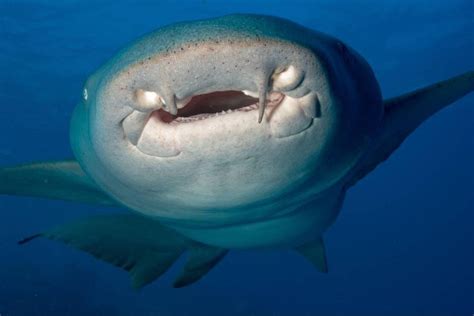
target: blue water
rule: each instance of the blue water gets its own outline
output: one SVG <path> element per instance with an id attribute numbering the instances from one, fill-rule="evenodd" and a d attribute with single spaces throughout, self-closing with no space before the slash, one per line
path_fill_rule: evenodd
<path id="1" fill-rule="evenodd" d="M 326 234 L 330 274 L 320 274 L 302 258 L 289 251 L 232 252 L 202 281 L 188 288 L 176 290 L 169 287 L 182 262 L 158 281 L 138 292 L 131 289 L 126 273 L 61 244 L 42 240 L 20 248 L 15 242 L 22 237 L 78 217 L 115 210 L 91 206 L 29 198 L 0 197 L 0 316 L 35 315 L 471 315 L 474 311 L 474 97 L 472 94 L 433 117 L 414 133 L 390 159 L 350 191 L 338 221 Z M 371 64 L 381 85 L 384 96 L 389 97 L 438 81 L 474 68 L 474 10 L 472 0 L 387 0 L 335 1 L 331 0 L 253 1 L 48 1 L 0 0 L 0 166 L 30 161 L 59 159 L 72 157 L 68 142 L 68 124 L 73 107 L 80 97 L 82 85 L 89 74 L 127 42 L 160 26 L 182 20 L 196 19 L 236 12 L 262 13 L 282 16 L 340 38 L 360 52 Z"/>

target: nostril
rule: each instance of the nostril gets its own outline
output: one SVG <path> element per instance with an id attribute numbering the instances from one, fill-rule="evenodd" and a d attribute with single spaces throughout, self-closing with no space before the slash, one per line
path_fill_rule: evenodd
<path id="1" fill-rule="evenodd" d="M 299 86 L 302 81 L 304 77 L 303 72 L 297 70 L 294 66 L 291 65 L 285 69 L 281 70 L 277 69 L 272 76 L 272 86 L 273 90 L 278 91 L 289 91 L 294 89 Z"/>
<path id="2" fill-rule="evenodd" d="M 149 91 L 141 89 L 137 89 L 135 93 L 135 100 L 136 102 L 134 108 L 139 111 L 143 112 L 147 112 L 155 110 L 162 108 L 164 104 L 163 100 L 157 93 L 153 91 Z"/>

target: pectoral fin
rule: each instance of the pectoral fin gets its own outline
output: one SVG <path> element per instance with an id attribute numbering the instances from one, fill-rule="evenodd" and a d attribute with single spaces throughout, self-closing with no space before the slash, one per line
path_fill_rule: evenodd
<path id="1" fill-rule="evenodd" d="M 314 266 L 321 272 L 326 273 L 328 272 L 328 268 L 325 249 L 324 243 L 322 238 L 318 238 L 318 239 L 311 242 L 305 244 L 294 249 L 298 252 L 303 256 Z"/>
<path id="2" fill-rule="evenodd" d="M 197 281 L 202 277 L 209 271 L 227 254 L 228 250 L 209 246 L 203 246 L 195 245 L 189 252 L 189 257 L 187 262 L 182 272 L 175 281 L 173 285 L 176 288 L 184 287 Z"/>
<path id="3" fill-rule="evenodd" d="M 116 203 L 96 186 L 84 172 L 76 161 L 61 161 L 36 163 L 10 167 L 0 168 L 0 194 L 40 197 L 105 205 L 115 205 Z"/>
<path id="4" fill-rule="evenodd" d="M 38 237 L 45 237 L 52 240 L 57 240 L 91 254 L 97 258 L 128 271 L 132 280 L 133 287 L 138 289 L 150 283 L 162 275 L 185 251 L 189 251 L 190 255 L 183 272 L 176 281 L 175 287 L 182 287 L 197 281 L 213 268 L 225 254 L 226 250 L 209 246 L 190 240 L 173 230 L 162 225 L 157 221 L 133 214 L 116 214 L 96 216 L 66 224 L 54 229 L 26 238 L 18 243 L 24 244 Z"/>
<path id="5" fill-rule="evenodd" d="M 348 184 L 350 186 L 354 184 L 361 179 L 391 155 L 401 144 L 421 123 L 440 110 L 471 92 L 474 91 L 474 70 L 464 74 L 409 93 L 407 94 L 384 101 L 384 119 L 382 127 L 378 137 L 375 141 L 373 146 L 364 158 L 360 163 Z"/>

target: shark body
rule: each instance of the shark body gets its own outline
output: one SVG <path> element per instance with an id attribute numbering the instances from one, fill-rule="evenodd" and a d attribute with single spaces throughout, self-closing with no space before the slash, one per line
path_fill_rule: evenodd
<path id="1" fill-rule="evenodd" d="M 383 101 L 377 81 L 369 65 L 359 54 L 339 40 L 280 18 L 254 15 L 233 15 L 214 19 L 176 24 L 158 30 L 130 44 L 92 75 L 85 84 L 82 97 L 74 112 L 71 127 L 71 143 L 77 160 L 40 163 L 0 169 L 0 193 L 36 196 L 125 207 L 130 213 L 94 217 L 71 223 L 24 239 L 21 244 L 40 236 L 63 241 L 130 272 L 135 287 L 141 287 L 163 274 L 183 252 L 190 251 L 188 261 L 175 283 L 176 288 L 187 285 L 200 279 L 232 249 L 267 248 L 293 248 L 324 272 L 328 271 L 322 234 L 335 220 L 341 208 L 345 192 L 390 155 L 414 129 L 434 113 L 474 90 L 474 71 L 395 98 Z"/>

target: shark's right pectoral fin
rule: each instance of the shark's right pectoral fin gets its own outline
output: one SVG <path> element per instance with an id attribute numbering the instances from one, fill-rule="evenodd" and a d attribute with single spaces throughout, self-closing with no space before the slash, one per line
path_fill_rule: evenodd
<path id="1" fill-rule="evenodd" d="M 52 240 L 57 240 L 91 254 L 97 258 L 128 271 L 131 277 L 133 287 L 138 289 L 160 277 L 184 252 L 189 251 L 188 260 L 183 270 L 174 283 L 174 287 L 183 287 L 195 282 L 208 273 L 226 254 L 228 250 L 205 245 L 191 240 L 151 219 L 132 214 L 116 214 L 96 216 L 63 225 L 51 230 L 23 239 L 20 244 L 26 243 L 38 237 L 45 237 Z"/>
<path id="2" fill-rule="evenodd" d="M 110 197 L 97 187 L 83 171 L 77 162 L 73 160 L 64 160 L 66 161 L 43 162 L 0 168 L 0 194 L 10 195 L 29 196 L 89 203 L 105 205 L 117 205 Z"/>

